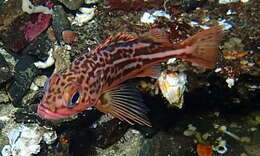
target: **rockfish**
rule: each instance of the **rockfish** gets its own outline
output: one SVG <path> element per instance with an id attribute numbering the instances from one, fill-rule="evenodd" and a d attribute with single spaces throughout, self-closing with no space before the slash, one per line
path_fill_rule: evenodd
<path id="1" fill-rule="evenodd" d="M 115 117 L 131 124 L 136 123 L 143 125 L 152 126 L 146 116 L 147 110 L 144 104 L 141 96 L 135 86 L 123 83 L 127 80 L 138 77 L 156 77 L 160 72 L 158 64 L 172 58 L 180 58 L 184 60 L 208 69 L 214 68 L 217 60 L 219 41 L 222 35 L 222 27 L 218 26 L 214 26 L 209 29 L 200 32 L 177 44 L 172 44 L 168 39 L 166 33 L 158 29 L 153 29 L 143 34 L 142 36 L 136 37 L 120 33 L 114 36 L 109 37 L 104 43 L 95 49 L 80 56 L 73 61 L 69 68 L 62 72 L 53 74 L 47 82 L 45 87 L 46 91 L 38 107 L 38 112 L 39 116 L 45 119 L 60 119 L 83 111 L 90 107 L 94 106 L 101 112 L 110 114 Z"/>

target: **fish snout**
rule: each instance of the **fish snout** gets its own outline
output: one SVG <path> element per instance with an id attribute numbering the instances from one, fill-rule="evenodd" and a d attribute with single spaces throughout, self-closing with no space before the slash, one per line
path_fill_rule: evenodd
<path id="1" fill-rule="evenodd" d="M 37 111 L 38 116 L 39 116 L 43 119 L 51 120 L 55 120 L 67 117 L 65 116 L 52 111 L 46 107 L 45 108 L 44 104 L 40 103 L 38 106 Z"/>

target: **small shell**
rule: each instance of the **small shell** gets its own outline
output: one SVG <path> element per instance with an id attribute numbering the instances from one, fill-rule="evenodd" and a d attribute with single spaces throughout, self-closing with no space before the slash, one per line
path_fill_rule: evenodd
<path id="1" fill-rule="evenodd" d="M 161 90 L 163 95 L 169 102 L 171 104 L 179 108 L 182 108 L 183 100 L 183 94 L 186 88 L 185 83 L 186 85 L 187 80 L 187 76 L 183 73 L 178 73 L 180 74 L 174 73 L 167 73 L 163 72 L 159 78 L 158 80 L 159 82 L 159 86 Z"/>
<path id="2" fill-rule="evenodd" d="M 68 30 L 66 30 L 62 32 L 62 38 L 65 43 L 73 43 L 77 41 L 78 41 L 78 36 L 74 31 Z"/>
<path id="3" fill-rule="evenodd" d="M 92 8 L 90 7 L 82 7 L 78 9 L 80 10 L 79 11 L 85 14 L 90 14 L 92 13 L 97 9 L 93 7 Z"/>
<path id="4" fill-rule="evenodd" d="M 74 19 L 72 23 L 72 25 L 76 25 L 81 26 L 85 23 L 86 23 L 92 19 L 93 19 L 94 15 L 95 15 L 95 11 L 90 12 L 92 13 L 77 13 L 75 18 Z"/>

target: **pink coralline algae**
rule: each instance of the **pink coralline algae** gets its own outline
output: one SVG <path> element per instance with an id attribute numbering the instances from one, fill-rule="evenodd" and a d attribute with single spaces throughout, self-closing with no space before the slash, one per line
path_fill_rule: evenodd
<path id="1" fill-rule="evenodd" d="M 52 15 L 48 14 L 38 13 L 32 15 L 32 20 L 26 23 L 21 27 L 23 32 L 24 32 L 25 36 L 25 40 L 28 42 L 32 41 L 34 39 L 44 31 L 47 29 L 51 22 Z M 52 2 L 48 1 L 44 4 L 50 9 L 54 4 Z"/>

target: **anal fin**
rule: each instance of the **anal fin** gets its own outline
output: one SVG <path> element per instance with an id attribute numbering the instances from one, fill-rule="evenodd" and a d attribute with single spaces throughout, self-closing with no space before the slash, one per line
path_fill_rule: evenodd
<path id="1" fill-rule="evenodd" d="M 148 117 L 147 119 L 146 113 L 148 112 L 148 108 L 143 104 L 143 100 L 140 93 L 139 92 L 136 88 L 135 86 L 131 86 L 130 84 L 122 84 L 114 89 L 103 94 L 100 99 L 99 103 L 94 106 L 101 112 L 110 114 L 115 117 L 119 119 L 127 122 L 132 125 L 135 123 L 137 123 L 141 125 L 145 125 L 151 127 L 151 122 L 150 124 Z"/>
<path id="2" fill-rule="evenodd" d="M 97 47 L 94 49 L 97 51 L 107 46 L 113 42 L 122 41 L 129 41 L 137 39 L 137 37 L 130 35 L 122 33 L 116 33 L 118 34 L 109 37 L 101 44 Z"/>

